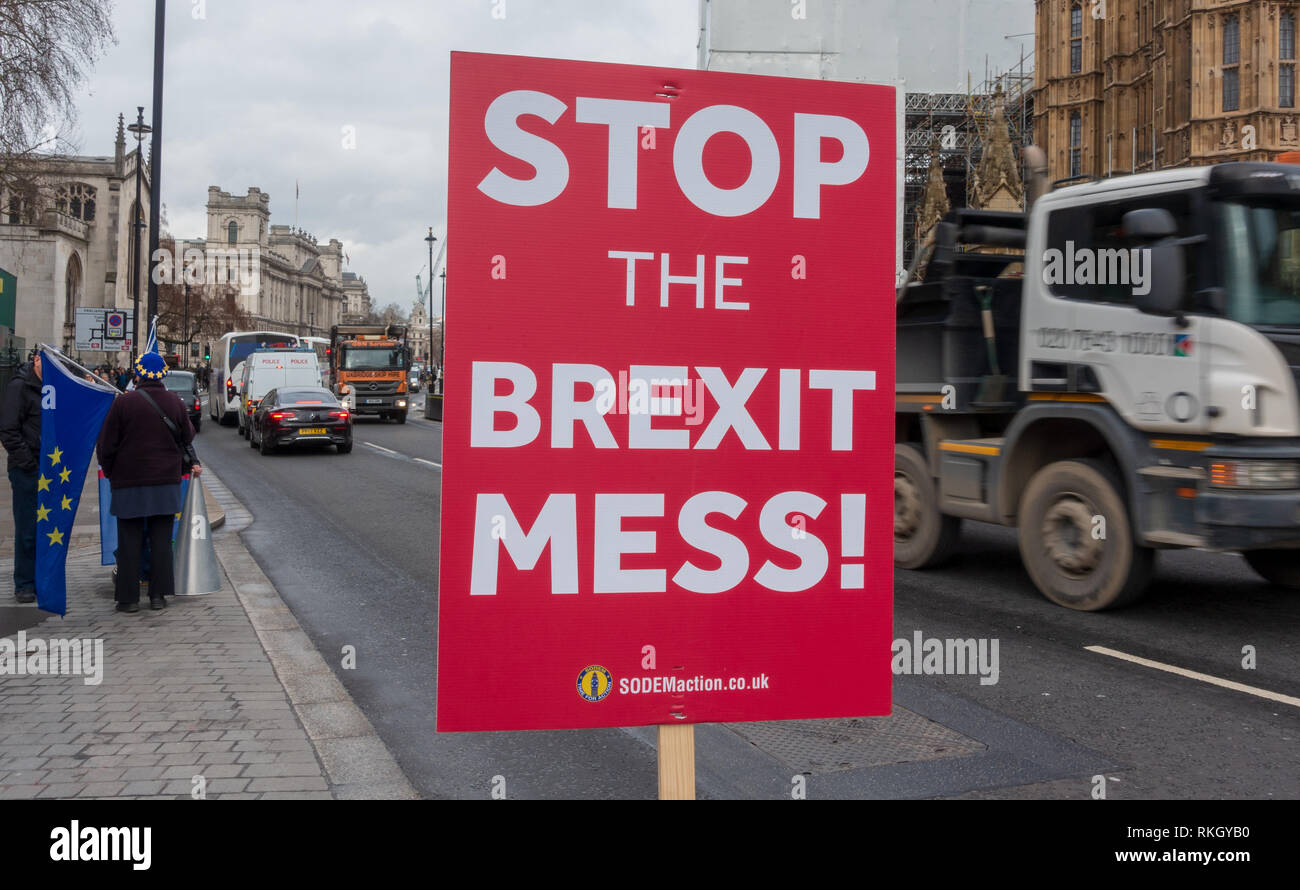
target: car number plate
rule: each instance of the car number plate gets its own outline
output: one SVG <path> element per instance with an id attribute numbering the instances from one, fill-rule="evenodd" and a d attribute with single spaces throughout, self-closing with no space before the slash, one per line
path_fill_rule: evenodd
<path id="1" fill-rule="evenodd" d="M 317 435 L 325 435 L 327 431 L 325 428 L 303 428 L 298 430 L 298 435 L 302 436 Z"/>

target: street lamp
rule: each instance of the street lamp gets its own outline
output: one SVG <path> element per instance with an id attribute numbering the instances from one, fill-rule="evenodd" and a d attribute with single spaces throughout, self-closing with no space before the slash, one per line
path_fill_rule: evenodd
<path id="1" fill-rule="evenodd" d="M 190 359 L 191 348 L 190 321 L 189 323 L 190 311 L 190 285 L 187 279 L 184 283 L 185 308 L 184 325 L 185 351 L 183 359 L 184 367 L 188 368 L 188 364 Z"/>
<path id="2" fill-rule="evenodd" d="M 428 235 L 424 240 L 428 243 L 430 279 L 429 296 L 429 358 L 431 362 L 431 350 L 433 339 L 432 293 L 433 259 L 433 245 L 437 239 L 432 233 L 431 225 L 428 230 Z"/>
<path id="3" fill-rule="evenodd" d="M 140 286 L 139 275 L 141 258 L 140 251 L 140 231 L 144 224 L 140 207 L 141 191 L 141 175 L 143 163 L 142 146 L 143 138 L 152 132 L 152 128 L 143 123 L 143 106 L 138 106 L 138 120 L 127 128 L 137 140 L 135 207 L 133 223 L 133 251 L 132 286 L 133 313 L 132 332 L 132 365 L 138 356 Z"/>

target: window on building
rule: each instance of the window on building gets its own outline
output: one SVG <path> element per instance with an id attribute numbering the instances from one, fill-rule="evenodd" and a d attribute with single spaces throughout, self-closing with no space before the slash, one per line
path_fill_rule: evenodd
<path id="1" fill-rule="evenodd" d="M 1081 114 L 1077 111 L 1071 113 L 1069 123 L 1070 167 L 1070 176 L 1077 176 L 1082 174 L 1081 154 L 1082 140 L 1082 133 Z"/>
<path id="2" fill-rule="evenodd" d="M 1239 72 L 1237 66 L 1240 60 L 1240 39 L 1239 18 L 1233 14 L 1224 18 L 1223 29 L 1222 62 L 1223 66 L 1222 77 L 1222 111 L 1236 111 L 1240 105 L 1239 82 Z"/>
<path id="3" fill-rule="evenodd" d="M 54 204 L 56 211 L 86 222 L 93 222 L 95 218 L 95 188 L 81 183 L 68 183 L 58 187 L 55 193 Z"/>
<path id="4" fill-rule="evenodd" d="M 1295 107 L 1295 67 L 1292 63 L 1279 66 L 1279 107 L 1290 108 Z"/>
<path id="5" fill-rule="evenodd" d="M 236 244 L 238 239 L 238 227 L 236 222 L 232 220 L 228 225 L 228 244 Z"/>
<path id="6" fill-rule="evenodd" d="M 82 291 L 82 276 L 81 263 L 77 254 L 73 253 L 69 258 L 65 271 L 65 324 L 74 324 L 77 307 L 81 305 Z"/>
<path id="7" fill-rule="evenodd" d="M 1071 7 L 1070 18 L 1070 73 L 1080 73 L 1082 69 L 1082 6 L 1077 3 Z"/>
<path id="8" fill-rule="evenodd" d="M 1238 71 L 1235 67 L 1223 70 L 1223 111 L 1237 111 L 1239 107 L 1239 86 Z"/>
<path id="9" fill-rule="evenodd" d="M 1290 12 L 1285 12 L 1280 16 L 1279 33 L 1279 58 L 1286 60 L 1295 60 L 1295 15 Z"/>

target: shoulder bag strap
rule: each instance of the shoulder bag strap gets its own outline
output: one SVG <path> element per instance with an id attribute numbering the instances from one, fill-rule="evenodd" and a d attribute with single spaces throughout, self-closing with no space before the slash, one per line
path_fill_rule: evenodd
<path id="1" fill-rule="evenodd" d="M 166 425 L 173 438 L 177 445 L 183 449 L 183 444 L 180 437 L 180 432 L 177 426 L 165 413 L 145 390 L 137 387 L 137 391 L 152 405 Z"/>

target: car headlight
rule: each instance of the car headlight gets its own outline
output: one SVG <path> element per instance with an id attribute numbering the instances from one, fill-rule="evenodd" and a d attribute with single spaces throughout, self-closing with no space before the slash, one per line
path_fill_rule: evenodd
<path id="1" fill-rule="evenodd" d="M 1217 461 L 1210 464 L 1210 483 L 1212 487 L 1242 489 L 1291 489 L 1300 488 L 1300 462 L 1267 460 L 1245 460 L 1241 461 Z"/>

